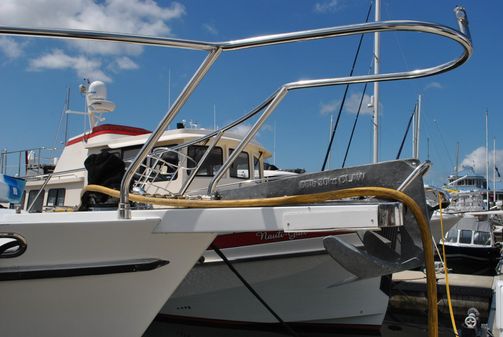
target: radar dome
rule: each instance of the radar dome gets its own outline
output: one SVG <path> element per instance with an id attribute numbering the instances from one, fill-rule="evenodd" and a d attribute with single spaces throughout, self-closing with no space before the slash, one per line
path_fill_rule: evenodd
<path id="1" fill-rule="evenodd" d="M 106 85 L 101 81 L 93 81 L 89 86 L 88 91 L 88 95 L 90 100 L 106 100 L 107 96 L 107 92 Z"/>

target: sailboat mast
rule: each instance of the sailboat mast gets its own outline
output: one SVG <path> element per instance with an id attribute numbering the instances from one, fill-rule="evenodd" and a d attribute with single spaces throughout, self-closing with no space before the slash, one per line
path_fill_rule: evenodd
<path id="1" fill-rule="evenodd" d="M 457 143 L 456 160 L 455 170 L 455 174 L 456 178 L 458 177 L 459 173 L 459 157 L 460 145 L 458 141 Z"/>
<path id="2" fill-rule="evenodd" d="M 494 207 L 496 204 L 496 139 L 494 136 L 493 141 L 493 199 Z"/>
<path id="3" fill-rule="evenodd" d="M 486 109 L 485 128 L 485 142 L 486 146 L 485 146 L 486 166 L 486 186 L 487 210 L 489 210 L 489 168 L 488 149 L 488 112 Z"/>
<path id="4" fill-rule="evenodd" d="M 413 122 L 414 122 L 412 152 L 412 157 L 416 159 L 420 158 L 419 157 L 419 146 L 420 132 L 421 100 L 421 95 L 419 95 L 417 103 L 415 107 L 414 117 Z"/>
<path id="5" fill-rule="evenodd" d="M 373 162 L 376 163 L 379 161 L 378 149 L 379 135 L 378 137 L 379 129 L 379 82 L 374 82 L 373 103 L 373 135 L 374 133 L 373 142 Z M 380 74 L 380 33 L 375 31 L 374 36 L 374 74 Z M 380 0 L 375 0 L 375 21 L 381 21 L 380 4 Z"/>

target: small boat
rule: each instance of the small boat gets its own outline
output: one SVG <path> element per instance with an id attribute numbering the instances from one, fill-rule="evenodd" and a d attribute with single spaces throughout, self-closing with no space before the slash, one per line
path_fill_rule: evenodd
<path id="1" fill-rule="evenodd" d="M 495 242 L 492 224 L 482 212 L 476 215 L 466 214 L 446 233 L 443 245 L 445 249 L 447 265 L 454 273 L 485 275 L 494 275 L 496 266 L 499 261 L 501 253 L 501 244 Z M 439 244 L 442 245 L 442 240 Z"/>

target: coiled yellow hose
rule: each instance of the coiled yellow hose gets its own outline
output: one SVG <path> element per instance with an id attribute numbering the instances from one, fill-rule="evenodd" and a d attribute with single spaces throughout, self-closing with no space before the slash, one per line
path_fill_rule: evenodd
<path id="1" fill-rule="evenodd" d="M 423 248 L 426 269 L 427 289 L 428 311 L 428 337 L 438 337 L 438 321 L 437 300 L 436 277 L 434 265 L 434 259 L 430 228 L 429 223 L 419 205 L 410 197 L 404 193 L 393 189 L 380 187 L 358 187 L 352 188 L 311 194 L 254 199 L 228 200 L 194 200 L 161 198 L 129 194 L 129 200 L 142 203 L 176 207 L 193 208 L 214 208 L 237 207 L 263 207 L 280 206 L 296 204 L 307 204 L 354 197 L 360 197 L 371 196 L 399 201 L 403 203 L 412 212 L 419 226 Z M 102 193 L 116 198 L 120 198 L 120 192 L 103 186 L 95 185 L 87 185 L 84 190 L 85 191 Z"/>

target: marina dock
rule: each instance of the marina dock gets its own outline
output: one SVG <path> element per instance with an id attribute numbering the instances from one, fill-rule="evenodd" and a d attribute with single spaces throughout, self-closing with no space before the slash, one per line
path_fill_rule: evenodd
<path id="1" fill-rule="evenodd" d="M 494 280 L 500 276 L 485 276 L 458 274 L 449 274 L 448 276 L 452 303 L 454 312 L 456 316 L 465 316 L 468 309 L 473 307 L 480 311 L 481 317 L 487 321 L 491 308 L 491 304 L 493 296 L 493 286 Z M 393 274 L 389 306 L 392 309 L 397 309 L 407 311 L 418 311 L 424 313 L 427 309 L 426 286 L 426 276 L 424 272 L 420 271 L 405 271 Z M 437 287 L 439 303 L 438 302 L 439 313 L 444 314 L 449 314 L 446 289 L 445 274 L 438 273 L 437 276 Z"/>

